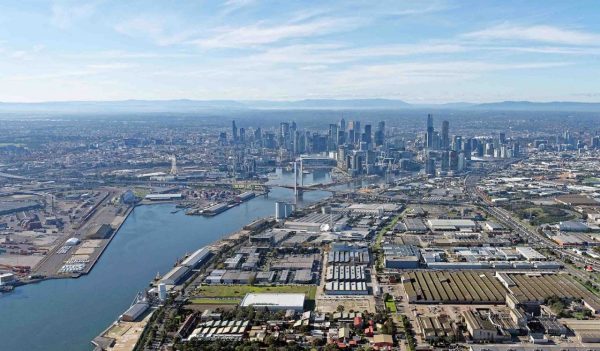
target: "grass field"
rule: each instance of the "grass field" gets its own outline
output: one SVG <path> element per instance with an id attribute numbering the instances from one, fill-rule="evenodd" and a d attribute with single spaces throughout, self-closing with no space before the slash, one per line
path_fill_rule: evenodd
<path id="1" fill-rule="evenodd" d="M 189 301 L 193 304 L 216 305 L 236 305 L 240 303 L 242 299 L 227 299 L 207 298 L 199 298 L 195 299 L 192 299 Z"/>
<path id="2" fill-rule="evenodd" d="M 248 293 L 305 293 L 308 300 L 314 300 L 316 293 L 316 286 L 310 285 L 305 286 L 299 285 L 266 286 L 239 285 L 213 285 L 209 286 L 202 286 L 196 290 L 196 294 L 207 298 L 214 297 L 224 298 L 235 297 L 243 297 Z"/>
<path id="3" fill-rule="evenodd" d="M 397 312 L 397 310 L 395 302 L 393 300 L 389 300 L 385 302 L 386 307 L 390 312 L 395 313 Z"/>

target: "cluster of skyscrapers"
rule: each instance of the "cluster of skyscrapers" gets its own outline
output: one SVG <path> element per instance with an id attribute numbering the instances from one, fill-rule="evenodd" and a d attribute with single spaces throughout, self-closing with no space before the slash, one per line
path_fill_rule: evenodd
<path id="1" fill-rule="evenodd" d="M 519 143 L 508 140 L 505 133 L 501 132 L 494 138 L 479 137 L 473 138 L 464 138 L 460 135 L 454 135 L 450 138 L 450 126 L 449 121 L 442 121 L 441 133 L 435 130 L 433 117 L 430 113 L 427 117 L 427 127 L 423 143 L 425 154 L 424 160 L 425 166 L 425 173 L 429 175 L 444 175 L 450 173 L 455 173 L 464 171 L 468 167 L 468 163 L 473 157 L 482 158 L 512 158 L 518 156 L 519 152 Z"/>

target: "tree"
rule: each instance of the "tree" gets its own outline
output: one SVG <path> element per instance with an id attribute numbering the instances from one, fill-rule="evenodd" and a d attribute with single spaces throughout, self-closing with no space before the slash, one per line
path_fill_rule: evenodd
<path id="1" fill-rule="evenodd" d="M 342 312 L 343 312 L 345 308 L 344 305 L 338 305 L 336 309 L 337 311 L 341 313 Z"/>

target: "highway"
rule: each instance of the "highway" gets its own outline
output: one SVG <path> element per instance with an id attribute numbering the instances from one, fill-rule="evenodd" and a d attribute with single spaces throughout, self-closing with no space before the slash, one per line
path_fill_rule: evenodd
<path id="1" fill-rule="evenodd" d="M 477 188 L 477 184 L 482 176 L 470 174 L 465 179 L 465 189 L 473 202 L 478 205 L 486 212 L 511 229 L 522 238 L 526 240 L 534 248 L 543 248 L 551 250 L 564 261 L 567 258 L 574 262 L 584 265 L 589 265 L 596 271 L 600 271 L 600 264 L 595 260 L 581 256 L 562 247 L 544 235 L 531 230 L 518 220 L 508 211 L 503 208 L 497 207 L 489 201 L 483 192 Z M 569 264 L 565 264 L 566 269 L 573 275 L 578 277 L 583 280 L 590 280 L 590 273 L 577 269 Z"/>

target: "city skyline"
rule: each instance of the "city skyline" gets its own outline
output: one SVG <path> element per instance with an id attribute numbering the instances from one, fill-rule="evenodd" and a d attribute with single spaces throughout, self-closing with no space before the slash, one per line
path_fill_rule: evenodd
<path id="1" fill-rule="evenodd" d="M 295 100 L 329 98 L 343 99 L 376 98 L 399 99 L 410 103 L 485 102 L 509 100 L 598 102 L 600 90 L 591 77 L 599 74 L 600 30 L 595 14 L 598 5 L 591 1 L 574 4 L 563 2 L 465 2 L 451 1 L 352 3 L 331 3 L 311 6 L 298 2 L 274 3 L 244 0 L 221 2 L 182 2 L 178 4 L 95 1 L 82 3 L 69 1 L 27 1 L 16 4 L 0 4 L 1 22 L 6 32 L 0 38 L 1 102 L 20 102 L 87 100 L 168 99 Z"/>

